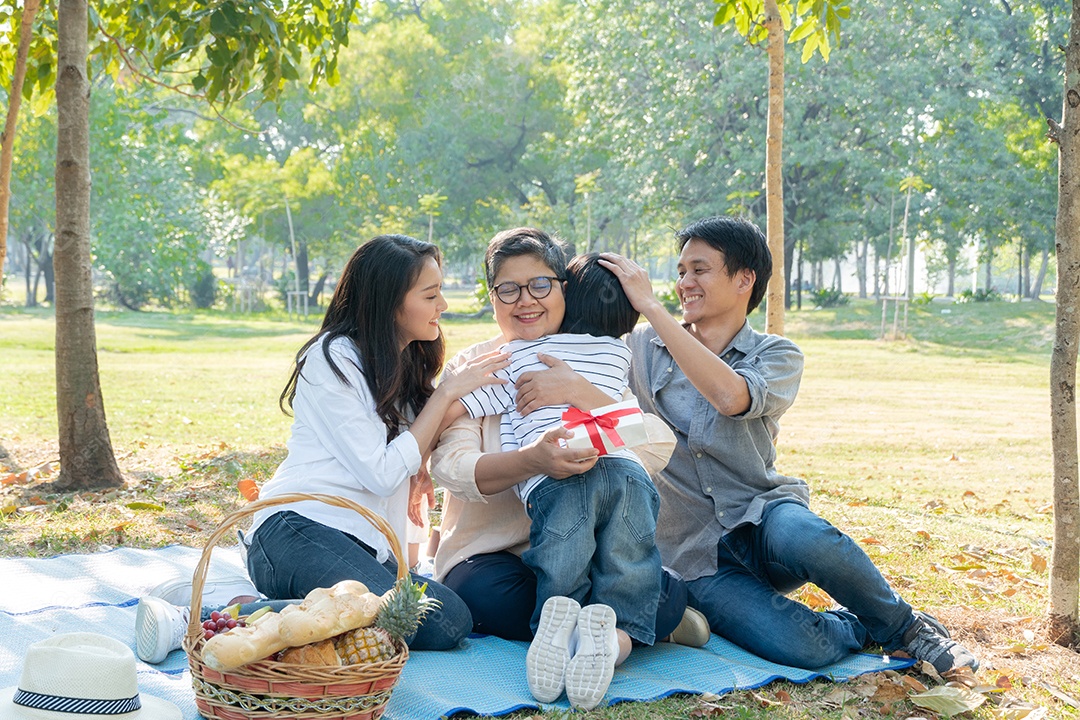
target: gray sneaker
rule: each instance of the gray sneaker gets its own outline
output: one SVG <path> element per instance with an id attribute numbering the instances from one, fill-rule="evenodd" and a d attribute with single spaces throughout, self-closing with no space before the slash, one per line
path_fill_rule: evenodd
<path id="1" fill-rule="evenodd" d="M 913 611 L 914 617 L 921 619 L 932 627 L 940 635 L 946 638 L 951 638 L 951 632 L 933 616 L 928 613 L 921 611 Z"/>
<path id="2" fill-rule="evenodd" d="M 189 619 L 189 609 L 185 607 L 178 607 L 155 597 L 142 597 L 138 603 L 135 627 L 137 656 L 145 662 L 153 664 L 162 662 L 172 650 L 178 649 L 182 646 L 182 642 Z"/>
<path id="3" fill-rule="evenodd" d="M 978 669 L 979 663 L 971 652 L 949 637 L 940 633 L 936 627 L 916 613 L 914 621 L 903 635 L 903 650 L 912 657 L 930 663 L 941 674 L 962 667 L 969 667 L 974 671 Z"/>

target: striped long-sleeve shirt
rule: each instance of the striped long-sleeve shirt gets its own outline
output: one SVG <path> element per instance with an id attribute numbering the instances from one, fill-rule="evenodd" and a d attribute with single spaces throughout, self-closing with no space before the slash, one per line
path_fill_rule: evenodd
<path id="1" fill-rule="evenodd" d="M 504 349 L 511 355 L 510 366 L 494 374 L 508 383 L 482 386 L 461 399 L 471 418 L 502 414 L 501 429 L 502 447 L 504 451 L 517 449 L 538 439 L 550 428 L 558 426 L 567 405 L 545 406 L 523 417 L 516 409 L 516 391 L 514 384 L 523 373 L 548 369 L 536 356 L 540 353 L 556 357 L 616 401 L 621 398 L 628 385 L 630 350 L 623 341 L 614 337 L 559 333 L 532 340 L 517 340 L 509 342 Z M 538 474 L 515 486 L 519 495 L 525 502 L 529 492 L 546 476 Z M 611 454 L 637 461 L 633 453 L 623 450 Z"/>

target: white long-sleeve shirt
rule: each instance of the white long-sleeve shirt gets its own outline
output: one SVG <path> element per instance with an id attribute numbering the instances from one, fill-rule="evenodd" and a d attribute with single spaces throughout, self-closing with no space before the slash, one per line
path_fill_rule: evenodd
<path id="1" fill-rule="evenodd" d="M 328 346 L 334 362 L 349 381 L 346 385 L 334 373 L 324 356 L 322 337 L 310 347 L 298 381 L 293 405 L 294 419 L 288 444 L 288 454 L 271 479 L 260 491 L 260 498 L 268 498 L 291 492 L 324 493 L 348 498 L 383 517 L 395 531 L 404 548 L 407 541 L 407 508 L 410 477 L 419 471 L 422 456 L 414 436 L 406 430 L 388 443 L 386 428 L 376 411 L 376 405 L 360 367 L 361 361 L 351 340 L 338 336 Z M 250 533 L 275 512 L 292 510 L 312 520 L 348 533 L 375 549 L 381 562 L 390 557 L 389 543 L 383 535 L 355 511 L 312 501 L 265 508 L 255 514 Z"/>

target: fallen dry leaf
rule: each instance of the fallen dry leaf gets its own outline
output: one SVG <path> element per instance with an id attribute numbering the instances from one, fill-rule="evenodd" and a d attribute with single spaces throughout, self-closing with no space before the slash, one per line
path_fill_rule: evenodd
<path id="1" fill-rule="evenodd" d="M 1038 554 L 1032 553 L 1031 560 L 1031 569 L 1036 572 L 1041 573 L 1046 571 L 1048 563 L 1046 558 Z"/>
<path id="2" fill-rule="evenodd" d="M 973 710 L 981 705 L 986 701 L 986 697 L 965 688 L 950 685 L 933 688 L 925 692 L 909 696 L 909 700 L 916 705 L 929 709 L 948 718 Z"/>
<path id="3" fill-rule="evenodd" d="M 916 692 L 925 692 L 928 688 L 917 679 L 909 675 L 903 675 L 901 680 L 907 687 Z"/>
<path id="4" fill-rule="evenodd" d="M 908 692 L 906 687 L 901 683 L 890 682 L 881 683 L 877 688 L 876 692 L 869 698 L 873 701 L 885 704 L 893 703 L 906 698 Z"/>

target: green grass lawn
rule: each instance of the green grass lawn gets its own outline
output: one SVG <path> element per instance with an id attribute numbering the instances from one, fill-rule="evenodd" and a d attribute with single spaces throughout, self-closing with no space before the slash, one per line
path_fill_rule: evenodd
<path id="1" fill-rule="evenodd" d="M 1080 665 L 1062 665 L 1056 649 L 1039 649 L 1037 619 L 1046 613 L 1046 568 L 1052 529 L 1052 460 L 1049 426 L 1049 359 L 1053 336 L 1054 306 L 1044 303 L 931 304 L 910 309 L 907 338 L 880 340 L 881 309 L 871 301 L 857 301 L 840 308 L 788 313 L 787 332 L 806 352 L 806 367 L 798 401 L 782 421 L 778 468 L 811 482 L 815 510 L 860 541 L 905 598 L 946 618 L 997 667 L 979 672 L 981 681 L 993 684 L 1005 670 L 1017 677 L 1010 699 L 1047 707 L 1050 717 L 1076 716 L 1039 682 L 1075 698 L 1080 692 Z M 26 508 L 28 490 L 0 501 L 9 511 L 0 522 L 0 555 L 42 555 L 91 548 L 100 543 L 153 546 L 176 541 L 199 546 L 217 521 L 239 503 L 234 484 L 242 477 L 267 478 L 281 458 L 290 422 L 276 407 L 296 349 L 317 329 L 318 320 L 208 313 L 98 312 L 97 331 L 102 387 L 111 436 L 122 467 L 135 481 L 122 497 L 158 501 L 163 512 L 133 512 L 111 497 L 38 498 L 47 511 Z M 0 448 L 15 471 L 56 459 L 52 317 L 47 311 L 26 311 L 0 307 L 0 357 L 4 357 L 4 381 L 0 386 Z M 792 698 L 766 707 L 749 692 L 708 702 L 695 698 L 619 706 L 593 714 L 605 718 L 686 717 L 712 714 L 725 717 L 853 718 L 883 714 L 882 706 L 865 700 L 843 706 L 827 701 L 833 685 L 818 682 L 805 687 L 771 686 L 758 692 L 775 700 L 780 688 Z M 443 325 L 451 353 L 496 334 L 490 317 L 480 320 L 445 320 Z M 928 717 L 927 711 L 900 703 L 896 717 Z M 472 310 L 464 293 L 450 307 L 460 313 Z M 986 706 L 975 717 L 1025 717 L 995 714 Z M 754 314 L 753 325 L 763 327 L 764 315 Z"/>

